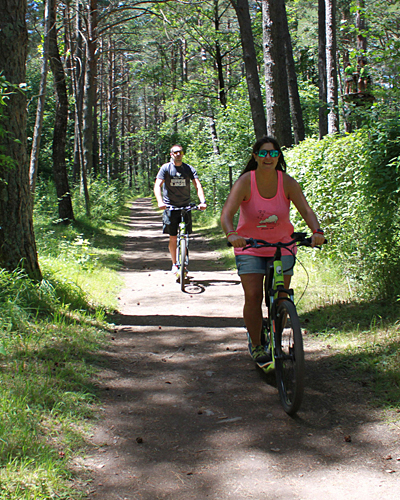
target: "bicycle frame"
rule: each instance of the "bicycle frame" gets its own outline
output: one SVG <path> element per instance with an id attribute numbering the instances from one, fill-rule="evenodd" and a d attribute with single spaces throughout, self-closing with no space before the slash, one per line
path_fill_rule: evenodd
<path id="1" fill-rule="evenodd" d="M 255 363 L 266 373 L 275 369 L 276 378 L 280 399 L 285 411 L 290 415 L 294 415 L 300 407 L 302 401 L 304 389 L 304 374 L 305 370 L 303 341 L 300 323 L 294 302 L 294 293 L 292 289 L 286 289 L 284 285 L 284 278 L 282 264 L 282 248 L 290 248 L 294 244 L 301 246 L 311 246 L 311 238 L 306 238 L 306 233 L 293 233 L 291 242 L 285 243 L 280 242 L 273 244 L 262 240 L 246 239 L 246 248 L 256 248 L 271 247 L 276 248 L 274 256 L 267 264 L 267 274 L 264 280 L 265 303 L 268 311 L 268 320 L 263 319 L 261 335 L 261 342 L 264 346 L 264 350 L 268 351 L 267 340 L 267 335 L 270 341 L 271 362 Z"/>
<path id="2" fill-rule="evenodd" d="M 278 301 L 280 293 L 285 293 L 290 297 L 280 297 L 281 300 L 290 300 L 294 303 L 294 294 L 293 289 L 285 289 L 284 282 L 283 267 L 281 257 L 281 248 L 277 248 L 273 258 L 268 263 L 267 274 L 264 279 L 264 298 L 268 313 L 267 332 L 269 337 L 272 361 L 269 365 L 264 368 L 265 373 L 275 369 L 275 347 L 276 343 L 275 338 L 275 327 L 274 322 L 276 305 Z"/>
<path id="3" fill-rule="evenodd" d="M 189 235 L 186 229 L 185 215 L 192 210 L 197 210 L 198 208 L 196 204 L 191 204 L 186 207 L 169 207 L 170 210 L 179 210 L 181 219 L 178 226 L 177 241 L 177 265 L 179 269 L 177 275 L 180 281 L 181 286 L 181 290 L 184 291 L 184 287 L 185 275 L 185 267 L 188 266 L 189 260 L 188 252 L 189 244 Z"/>
<path id="4" fill-rule="evenodd" d="M 188 265 L 188 258 L 186 262 L 182 263 L 180 261 L 180 252 L 179 252 L 181 241 L 183 238 L 186 242 L 186 250 L 188 250 L 189 246 L 189 235 L 186 231 L 185 213 L 186 215 L 187 211 L 184 209 L 181 209 L 181 222 L 180 222 L 178 227 L 177 242 L 177 264 L 179 268 L 182 265 Z"/>

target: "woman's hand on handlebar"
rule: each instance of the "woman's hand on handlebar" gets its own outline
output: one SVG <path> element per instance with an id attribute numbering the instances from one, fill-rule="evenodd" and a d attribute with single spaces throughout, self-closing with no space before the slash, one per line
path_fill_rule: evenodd
<path id="1" fill-rule="evenodd" d="M 325 236 L 322 234 L 318 233 L 314 233 L 311 238 L 311 247 L 320 246 L 324 244 L 325 240 Z"/>
<path id="2" fill-rule="evenodd" d="M 242 237 L 237 234 L 232 234 L 227 238 L 229 243 L 231 243 L 232 246 L 236 248 L 241 248 L 245 247 L 247 243 L 246 242 L 245 238 Z"/>

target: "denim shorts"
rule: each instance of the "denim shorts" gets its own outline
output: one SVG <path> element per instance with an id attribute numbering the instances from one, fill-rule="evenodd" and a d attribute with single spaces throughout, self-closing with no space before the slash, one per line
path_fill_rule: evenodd
<path id="1" fill-rule="evenodd" d="M 260 274 L 267 274 L 267 263 L 273 258 L 266 257 L 262 257 L 244 254 L 236 255 L 236 262 L 238 273 L 238 275 L 247 274 L 251 274 L 255 273 Z M 292 276 L 295 259 L 293 255 L 282 255 L 283 274 Z"/>

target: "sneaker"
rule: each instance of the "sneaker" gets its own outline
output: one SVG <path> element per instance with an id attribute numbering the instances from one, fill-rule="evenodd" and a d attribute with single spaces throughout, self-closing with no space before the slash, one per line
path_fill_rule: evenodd
<path id="1" fill-rule="evenodd" d="M 253 360 L 257 362 L 259 364 L 264 364 L 270 362 L 271 362 L 272 358 L 270 352 L 266 352 L 263 346 L 259 345 L 255 347 L 252 347 L 252 351 L 251 354 L 253 358 Z"/>
<path id="2" fill-rule="evenodd" d="M 176 280 L 179 284 L 180 282 L 180 272 L 179 268 L 177 268 L 176 275 L 177 280 Z M 188 273 L 188 272 L 187 268 L 185 268 L 184 273 L 184 278 L 186 281 Z"/>
<path id="3" fill-rule="evenodd" d="M 177 273 L 179 269 L 177 265 L 175 264 L 173 264 L 171 269 L 171 273 L 175 274 Z"/>

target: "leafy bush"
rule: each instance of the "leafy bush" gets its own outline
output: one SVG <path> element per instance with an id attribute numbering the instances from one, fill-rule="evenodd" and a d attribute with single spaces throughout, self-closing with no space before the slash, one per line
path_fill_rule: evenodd
<path id="1" fill-rule="evenodd" d="M 336 260 L 360 295 L 386 298 L 400 296 L 400 283 L 394 278 L 400 273 L 400 243 L 397 238 L 400 228 L 399 204 L 400 200 L 400 144 L 397 138 L 400 131 L 400 123 L 390 122 L 371 130 L 361 129 L 353 134 L 329 136 L 320 141 L 316 139 L 308 139 L 285 154 L 294 176 L 300 183 L 310 204 L 318 216 L 326 232 L 329 244 L 325 251 Z M 299 227 L 303 224 L 295 215 Z"/>
<path id="2" fill-rule="evenodd" d="M 110 183 L 100 178 L 95 180 L 91 180 L 88 187 L 90 196 L 90 205 L 91 221 L 97 221 L 116 220 L 125 202 L 130 195 L 128 186 L 124 182 L 115 180 Z M 73 205 L 76 218 L 85 218 L 85 207 L 84 198 L 77 187 L 73 192 Z"/>

